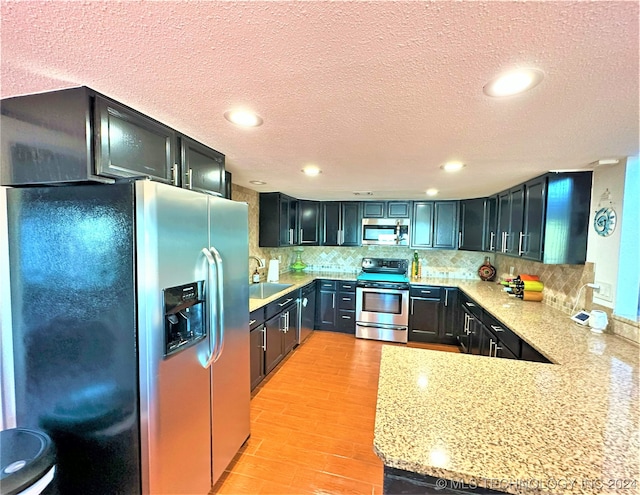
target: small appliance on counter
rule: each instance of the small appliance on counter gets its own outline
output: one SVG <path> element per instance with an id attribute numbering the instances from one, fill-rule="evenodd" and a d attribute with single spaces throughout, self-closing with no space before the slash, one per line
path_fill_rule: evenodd
<path id="1" fill-rule="evenodd" d="M 590 328 L 592 332 L 597 333 L 603 333 L 606 328 L 608 324 L 608 317 L 606 312 L 599 310 L 592 310 L 589 317 L 588 322 Z"/>

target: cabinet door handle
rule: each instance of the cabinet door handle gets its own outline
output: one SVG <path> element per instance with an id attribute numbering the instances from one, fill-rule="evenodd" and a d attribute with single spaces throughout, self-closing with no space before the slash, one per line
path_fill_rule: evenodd
<path id="1" fill-rule="evenodd" d="M 192 189 L 192 185 L 193 171 L 190 167 L 186 175 L 187 177 L 187 189 Z"/>
<path id="2" fill-rule="evenodd" d="M 332 293 L 332 308 L 335 308 L 335 293 Z"/>
<path id="3" fill-rule="evenodd" d="M 448 294 L 449 292 L 446 288 L 445 290 L 445 300 L 444 305 L 447 306 L 448 306 Z"/>
<path id="4" fill-rule="evenodd" d="M 462 231 L 459 231 L 459 242 L 458 247 L 462 246 Z"/>
<path id="5" fill-rule="evenodd" d="M 250 323 L 250 326 L 254 324 L 254 322 L 255 324 L 257 320 L 250 320 L 249 325 Z"/>
<path id="6" fill-rule="evenodd" d="M 504 331 L 502 327 L 494 325 L 490 325 L 491 328 L 496 332 L 502 332 Z"/>
<path id="7" fill-rule="evenodd" d="M 414 298 L 411 298 L 411 303 L 410 314 L 413 315 L 414 313 Z"/>
<path id="8" fill-rule="evenodd" d="M 523 239 L 525 234 L 522 232 L 519 233 L 519 238 L 518 255 L 520 256 L 524 253 L 523 248 Z"/>
<path id="9" fill-rule="evenodd" d="M 494 244 L 495 234 L 492 230 L 492 232 L 490 232 L 490 245 L 489 250 L 492 251 L 494 250 Z"/>
<path id="10" fill-rule="evenodd" d="M 498 347 L 497 341 L 494 345 L 494 357 L 498 357 L 497 354 L 498 354 L 498 350 L 502 350 L 503 348 L 499 346 Z"/>
<path id="11" fill-rule="evenodd" d="M 291 298 L 289 298 L 283 302 L 278 304 L 279 307 L 282 307 L 286 305 L 290 302 L 294 300 Z"/>
<path id="12" fill-rule="evenodd" d="M 178 184 L 178 166 L 176 162 L 172 167 L 172 176 L 171 180 L 172 184 L 177 186 Z"/>
<path id="13" fill-rule="evenodd" d="M 262 347 L 263 351 L 266 351 L 267 349 L 267 334 L 266 327 L 264 327 L 262 328 L 263 338 L 263 343 Z"/>
<path id="14" fill-rule="evenodd" d="M 493 352 L 493 345 L 494 343 L 492 339 L 490 339 L 489 342 L 489 351 L 488 356 L 490 357 L 494 357 Z"/>

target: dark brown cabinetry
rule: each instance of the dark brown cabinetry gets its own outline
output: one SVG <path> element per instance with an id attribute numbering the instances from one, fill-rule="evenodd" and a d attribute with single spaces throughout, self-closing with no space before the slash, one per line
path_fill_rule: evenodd
<path id="1" fill-rule="evenodd" d="M 337 282 L 333 280 L 319 280 L 317 283 L 317 296 L 316 303 L 317 307 L 316 328 L 320 330 L 335 330 L 337 321 L 337 306 L 336 302 L 337 292 Z"/>
<path id="2" fill-rule="evenodd" d="M 177 184 L 178 175 L 175 167 L 176 134 L 173 129 L 130 108 L 114 101 L 86 87 L 82 87 L 3 99 L 1 106 L 1 145 L 3 150 L 1 172 L 2 185 L 44 184 L 86 181 L 90 180 L 106 182 L 116 178 L 147 177 L 164 182 Z"/>
<path id="3" fill-rule="evenodd" d="M 409 218 L 411 211 L 411 203 L 408 201 L 367 201 L 362 203 L 363 205 L 363 218 Z"/>
<path id="4" fill-rule="evenodd" d="M 298 239 L 300 245 L 306 245 L 317 246 L 320 242 L 320 207 L 321 203 L 317 201 L 299 200 L 298 203 L 298 224 L 299 228 Z"/>
<path id="5" fill-rule="evenodd" d="M 224 155 L 185 136 L 181 136 L 177 131 L 127 106 L 117 102 L 87 87 L 69 89 L 3 99 L 1 106 L 1 148 L 7 151 L 1 156 L 0 179 L 2 185 L 51 184 L 93 181 L 112 182 L 117 179 L 149 178 L 157 181 L 223 195 L 225 186 Z"/>
<path id="6" fill-rule="evenodd" d="M 591 172 L 576 172 L 574 173 L 551 173 L 538 177 L 498 195 L 498 252 L 550 264 L 583 264 L 586 260 L 586 250 L 591 192 Z"/>
<path id="7" fill-rule="evenodd" d="M 226 192 L 225 159 L 224 155 L 184 135 L 179 135 L 178 139 L 181 175 L 180 184 L 183 188 L 224 196 Z"/>
<path id="8" fill-rule="evenodd" d="M 261 193 L 259 199 L 259 245 L 262 247 L 278 247 L 293 246 L 298 244 L 298 200 L 289 196 L 277 192 L 275 193 Z"/>
<path id="9" fill-rule="evenodd" d="M 316 328 L 320 330 L 327 330 L 355 334 L 355 281 L 319 280 L 317 283 L 317 309 Z"/>
<path id="10" fill-rule="evenodd" d="M 336 325 L 336 330 L 345 333 L 355 334 L 355 307 L 356 303 L 355 298 L 355 281 L 338 281 L 337 284 L 338 287 L 337 302 L 338 309 Z"/>
<path id="11" fill-rule="evenodd" d="M 410 293 L 409 330 L 408 341 L 433 342 L 440 342 L 440 324 L 439 320 L 440 314 L 440 287 L 422 286 L 411 286 Z"/>
<path id="12" fill-rule="evenodd" d="M 460 219 L 459 242 L 458 249 L 477 251 L 482 251 L 484 247 L 485 223 L 485 198 L 477 198 L 477 199 L 460 200 Z"/>
<path id="13" fill-rule="evenodd" d="M 499 238 L 498 243 L 498 251 L 505 254 L 518 255 L 519 240 L 523 222 L 524 192 L 524 185 L 522 184 L 498 195 L 498 234 Z"/>
<path id="14" fill-rule="evenodd" d="M 457 248 L 458 238 L 458 201 L 447 201 L 421 202 L 417 201 L 413 203 L 413 209 L 411 235 L 411 247 L 420 248 L 453 249 Z"/>
<path id="15" fill-rule="evenodd" d="M 264 364 L 266 344 L 266 328 L 264 324 L 265 316 L 265 308 L 261 308 L 250 313 L 250 373 L 251 391 L 265 378 L 265 368 Z"/>
<path id="16" fill-rule="evenodd" d="M 441 290 L 441 297 L 439 321 L 440 327 L 439 331 L 440 337 L 440 342 L 446 344 L 455 344 L 456 340 L 454 332 L 459 323 L 461 318 L 458 300 L 459 289 L 444 286 Z"/>
<path id="17" fill-rule="evenodd" d="M 498 196 L 496 195 L 484 199 L 484 231 L 483 250 L 489 252 L 496 252 L 498 244 L 497 240 L 498 236 Z"/>
<path id="18" fill-rule="evenodd" d="M 322 227 L 321 243 L 325 246 L 361 246 L 361 231 L 362 211 L 360 202 L 322 202 Z"/>
<path id="19" fill-rule="evenodd" d="M 274 369 L 277 365 L 293 348 L 297 343 L 298 329 L 298 311 L 297 292 L 294 291 L 269 304 L 266 308 L 266 322 L 265 375 Z"/>
<path id="20" fill-rule="evenodd" d="M 496 357 L 534 361 L 549 363 L 550 361 L 537 351 L 478 304 L 462 292 L 459 292 L 459 305 L 462 318 L 455 328 L 455 336 L 462 351 L 466 353 Z"/>

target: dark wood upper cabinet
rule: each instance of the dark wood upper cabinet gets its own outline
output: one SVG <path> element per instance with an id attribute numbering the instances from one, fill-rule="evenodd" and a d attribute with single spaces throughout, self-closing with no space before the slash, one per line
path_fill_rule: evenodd
<path id="1" fill-rule="evenodd" d="M 485 222 L 485 198 L 477 198 L 477 199 L 460 200 L 460 216 L 459 249 L 475 251 L 482 251 L 484 246 Z"/>
<path id="2" fill-rule="evenodd" d="M 198 142 L 184 135 L 179 135 L 179 139 L 181 180 L 180 184 L 183 188 L 210 193 L 221 196 L 225 196 L 226 192 L 225 161 L 225 156 L 221 153 Z"/>
<path id="3" fill-rule="evenodd" d="M 320 207 L 321 203 L 317 201 L 299 200 L 298 203 L 298 220 L 299 232 L 298 236 L 299 244 L 304 245 L 319 245 L 320 241 Z"/>
<path id="4" fill-rule="evenodd" d="M 322 225 L 321 244 L 325 246 L 361 246 L 361 233 L 362 211 L 360 202 L 331 202 L 322 202 Z"/>
<path id="5" fill-rule="evenodd" d="M 498 195 L 494 195 L 484 199 L 484 230 L 483 251 L 493 252 L 496 251 L 498 244 Z"/>
<path id="6" fill-rule="evenodd" d="M 281 247 L 297 245 L 298 241 L 298 224 L 297 220 L 298 202 L 296 199 L 281 193 L 261 193 L 259 197 L 259 245 L 262 247 Z"/>
<path id="7" fill-rule="evenodd" d="M 592 172 L 549 173 L 498 194 L 498 227 L 497 252 L 550 264 L 585 264 L 591 194 Z"/>
<path id="8" fill-rule="evenodd" d="M 363 201 L 363 218 L 385 218 L 385 202 L 381 201 Z"/>
<path id="9" fill-rule="evenodd" d="M 362 203 L 363 207 L 363 218 L 409 218 L 411 211 L 411 201 L 366 201 Z"/>
<path id="10" fill-rule="evenodd" d="M 418 248 L 456 249 L 458 240 L 458 201 L 424 201 L 426 202 L 417 201 L 413 202 L 413 217 L 410 236 L 411 238 L 411 247 Z"/>

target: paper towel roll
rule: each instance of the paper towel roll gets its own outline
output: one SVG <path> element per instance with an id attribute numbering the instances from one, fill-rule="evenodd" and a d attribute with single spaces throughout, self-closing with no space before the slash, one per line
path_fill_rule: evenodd
<path id="1" fill-rule="evenodd" d="M 275 259 L 269 260 L 269 264 L 267 278 L 267 282 L 278 282 L 279 280 L 279 260 Z"/>

